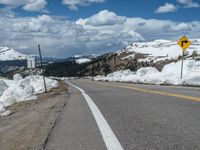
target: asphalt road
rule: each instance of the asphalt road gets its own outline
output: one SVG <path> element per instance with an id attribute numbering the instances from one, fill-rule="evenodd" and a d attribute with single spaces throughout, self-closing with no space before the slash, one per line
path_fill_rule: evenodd
<path id="1" fill-rule="evenodd" d="M 110 127 L 119 141 L 124 150 L 200 150 L 200 89 L 198 88 L 169 86 L 147 85 L 120 83 L 97 82 L 83 79 L 81 80 L 70 80 L 71 83 L 83 89 L 93 101 L 99 109 Z M 104 150 L 108 149 L 105 143 L 105 139 L 102 138 L 102 134 L 92 113 L 87 103 L 79 90 L 69 85 L 70 97 L 66 106 L 62 112 L 50 136 L 45 149 L 52 150 Z"/>

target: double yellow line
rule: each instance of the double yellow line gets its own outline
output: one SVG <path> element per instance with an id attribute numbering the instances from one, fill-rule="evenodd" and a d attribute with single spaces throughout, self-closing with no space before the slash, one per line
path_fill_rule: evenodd
<path id="1" fill-rule="evenodd" d="M 174 93 L 165 92 L 161 91 L 151 90 L 142 88 L 136 87 L 132 85 L 130 86 L 126 85 L 112 84 L 108 84 L 101 82 L 102 83 L 98 82 L 92 81 L 86 81 L 93 84 L 108 86 L 111 87 L 116 87 L 128 89 L 140 92 L 153 94 L 166 96 L 179 98 L 187 100 L 195 101 L 200 102 L 200 97 L 195 97 L 187 95 L 180 94 Z"/>

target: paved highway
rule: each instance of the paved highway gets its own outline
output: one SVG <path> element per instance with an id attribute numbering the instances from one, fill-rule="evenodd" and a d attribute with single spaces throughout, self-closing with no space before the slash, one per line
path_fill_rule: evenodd
<path id="1" fill-rule="evenodd" d="M 119 150 L 123 149 L 126 150 L 200 150 L 200 89 L 196 88 L 171 86 L 145 85 L 122 83 L 99 82 L 82 79 L 83 80 L 74 80 L 68 81 L 74 85 L 69 85 L 70 96 L 66 105 L 60 116 L 57 120 L 57 122 L 47 142 L 46 149 L 49 150 L 92 150 Z"/>

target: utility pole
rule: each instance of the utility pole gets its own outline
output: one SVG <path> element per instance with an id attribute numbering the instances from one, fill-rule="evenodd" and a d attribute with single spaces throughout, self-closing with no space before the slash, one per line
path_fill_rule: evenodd
<path id="1" fill-rule="evenodd" d="M 43 79 L 45 91 L 45 93 L 47 93 L 46 82 L 44 74 L 44 70 L 42 58 L 40 45 L 38 43 L 38 47 L 40 59 L 41 66 Z"/>

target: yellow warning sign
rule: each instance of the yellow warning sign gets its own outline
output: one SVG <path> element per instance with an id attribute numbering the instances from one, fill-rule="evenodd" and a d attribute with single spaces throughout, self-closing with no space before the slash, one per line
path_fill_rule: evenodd
<path id="1" fill-rule="evenodd" d="M 179 40 L 178 45 L 185 51 L 191 44 L 191 40 L 190 42 L 186 36 L 184 36 Z"/>

